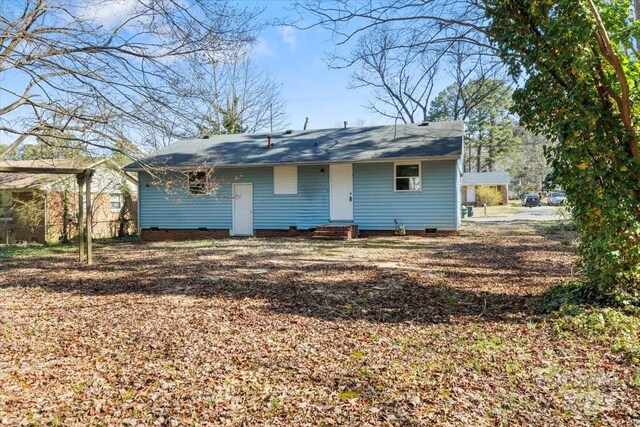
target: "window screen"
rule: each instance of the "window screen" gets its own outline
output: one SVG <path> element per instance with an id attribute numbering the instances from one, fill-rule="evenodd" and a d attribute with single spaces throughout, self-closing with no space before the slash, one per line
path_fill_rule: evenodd
<path id="1" fill-rule="evenodd" d="M 395 164 L 395 191 L 421 191 L 420 163 L 414 164 Z"/>

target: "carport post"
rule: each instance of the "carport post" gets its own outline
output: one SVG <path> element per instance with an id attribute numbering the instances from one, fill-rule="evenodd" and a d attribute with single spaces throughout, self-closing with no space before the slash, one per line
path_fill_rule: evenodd
<path id="1" fill-rule="evenodd" d="M 92 171 L 85 171 L 86 195 L 86 245 L 87 265 L 92 265 L 92 210 L 91 191 Z"/>
<path id="2" fill-rule="evenodd" d="M 84 257 L 84 226 L 83 197 L 84 175 L 83 173 L 76 175 L 78 186 L 78 228 L 79 250 L 79 261 L 83 261 Z"/>

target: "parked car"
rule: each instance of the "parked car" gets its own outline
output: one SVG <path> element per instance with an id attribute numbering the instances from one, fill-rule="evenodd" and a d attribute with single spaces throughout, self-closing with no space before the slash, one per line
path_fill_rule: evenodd
<path id="1" fill-rule="evenodd" d="M 529 207 L 536 207 L 541 205 L 540 196 L 535 194 L 528 194 L 523 197 L 522 202 L 522 206 Z"/>
<path id="2" fill-rule="evenodd" d="M 553 192 L 548 196 L 547 200 L 548 204 L 552 206 L 557 206 L 562 205 L 566 203 L 566 194 L 563 192 Z"/>

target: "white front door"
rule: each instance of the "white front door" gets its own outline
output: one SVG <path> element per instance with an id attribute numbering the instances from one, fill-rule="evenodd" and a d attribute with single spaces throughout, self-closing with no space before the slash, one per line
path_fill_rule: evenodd
<path id="1" fill-rule="evenodd" d="M 353 171 L 352 164 L 339 164 L 337 165 L 330 165 L 330 221 L 353 221 Z"/>
<path id="2" fill-rule="evenodd" d="M 233 201 L 233 226 L 232 235 L 247 236 L 253 235 L 253 204 L 252 183 L 232 183 Z"/>
<path id="3" fill-rule="evenodd" d="M 471 204 L 476 202 L 476 199 L 475 186 L 467 186 L 467 203 Z"/>

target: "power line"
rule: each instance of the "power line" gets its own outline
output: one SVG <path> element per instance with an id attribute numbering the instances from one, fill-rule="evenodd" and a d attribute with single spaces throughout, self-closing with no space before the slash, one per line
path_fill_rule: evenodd
<path id="1" fill-rule="evenodd" d="M 326 100 L 347 99 L 369 98 L 371 96 L 367 95 L 358 95 L 356 96 L 349 96 L 327 97 L 321 97 L 299 98 L 287 98 L 287 101 L 307 101 Z"/>

